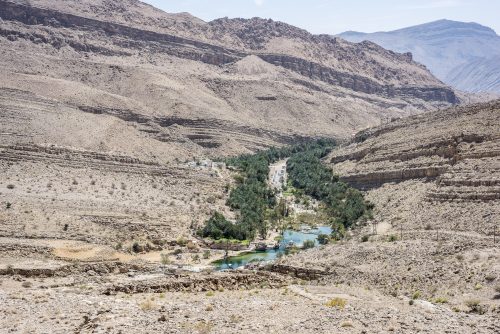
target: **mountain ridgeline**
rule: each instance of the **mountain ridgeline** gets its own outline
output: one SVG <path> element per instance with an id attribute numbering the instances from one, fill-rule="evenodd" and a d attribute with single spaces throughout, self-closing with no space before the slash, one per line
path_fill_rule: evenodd
<path id="1" fill-rule="evenodd" d="M 0 88 L 0 108 L 22 110 L 5 114 L 0 130 L 20 134 L 6 139 L 7 144 L 47 144 L 101 152 L 116 152 L 124 156 L 162 163 L 194 155 L 225 156 L 255 152 L 274 146 L 288 145 L 316 137 L 345 139 L 362 129 L 379 124 L 385 120 L 434 110 L 461 102 L 453 90 L 439 81 L 425 68 L 406 55 L 386 50 L 373 43 L 356 44 L 325 35 L 314 35 L 288 24 L 265 19 L 221 19 L 205 22 L 188 14 L 170 14 L 135 0 L 64 1 L 60 0 L 0 0 L 0 73 L 5 80 Z M 22 119 L 29 119 L 29 127 L 18 129 Z M 95 124 L 102 124 L 102 129 L 89 138 L 88 133 L 95 132 Z M 45 128 L 49 117 L 52 125 L 50 134 Z"/>
<path id="2" fill-rule="evenodd" d="M 468 23 L 446 20 L 437 21 L 388 32 L 365 33 L 350 31 L 337 35 L 340 37 L 352 42 L 370 41 L 390 50 L 398 52 L 411 52 L 415 60 L 427 66 L 431 72 L 444 82 L 460 90 L 472 92 L 489 92 L 500 93 L 500 38 L 493 29 L 474 23 Z"/>

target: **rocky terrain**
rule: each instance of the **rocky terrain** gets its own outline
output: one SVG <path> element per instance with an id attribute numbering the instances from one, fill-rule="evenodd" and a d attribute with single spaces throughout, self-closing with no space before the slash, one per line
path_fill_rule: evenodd
<path id="1" fill-rule="evenodd" d="M 366 191 L 367 198 L 375 204 L 375 220 L 363 227 L 353 230 L 350 240 L 310 251 L 282 260 L 283 265 L 309 268 L 322 273 L 321 285 L 344 284 L 378 290 L 396 297 L 421 298 L 435 304 L 443 303 L 458 313 L 473 301 L 492 311 L 488 319 L 498 318 L 498 280 L 500 276 L 499 256 L 500 176 L 499 144 L 500 102 L 496 102 L 450 109 L 400 120 L 358 134 L 354 143 L 334 151 L 326 160 L 343 180 Z M 499 331 L 496 325 L 490 328 L 484 332 Z M 469 329 L 465 332 L 481 331 Z"/>
<path id="2" fill-rule="evenodd" d="M 459 96 L 406 54 L 393 53 L 371 43 L 353 44 L 337 38 L 313 35 L 284 23 L 258 19 L 221 19 L 206 23 L 188 14 L 168 14 L 137 1 L 0 0 L 0 283 L 0 333 L 135 333 L 139 332 L 200 333 L 313 333 L 456 333 L 498 333 L 500 280 L 499 253 L 500 240 L 494 241 L 499 214 L 498 102 L 435 111 L 461 102 Z M 324 162 L 346 181 L 363 190 L 375 205 L 374 220 L 355 227 L 344 241 L 285 256 L 275 263 L 226 272 L 215 272 L 211 261 L 223 258 L 225 251 L 198 238 L 194 232 L 215 210 L 234 220 L 237 214 L 227 208 L 228 190 L 238 181 L 234 170 L 208 158 L 246 153 L 273 146 L 293 143 L 314 137 L 354 138 L 354 142 L 336 149 Z"/>
<path id="3" fill-rule="evenodd" d="M 387 32 L 364 33 L 349 31 L 338 35 L 343 38 L 352 42 L 372 41 L 385 48 L 398 52 L 411 52 L 415 60 L 427 66 L 436 77 L 457 89 L 470 92 L 485 92 L 500 93 L 500 63 L 497 59 L 500 55 L 500 38 L 493 29 L 474 23 L 469 23 L 446 20 L 437 21 Z"/>
<path id="4" fill-rule="evenodd" d="M 283 23 L 260 19 L 244 20 L 222 19 L 207 23 L 187 15 L 171 15 L 136 1 L 1 1 L 0 41 L 3 52 L 0 59 L 2 108 L 3 127 L 15 128 L 21 119 L 28 116 L 30 127 L 22 136 L 8 136 L 7 140 L 26 143 L 31 140 L 38 144 L 55 144 L 103 152 L 114 152 L 143 159 L 162 161 L 184 157 L 188 154 L 217 156 L 252 151 L 272 145 L 279 145 L 314 136 L 349 137 L 358 130 L 378 124 L 383 119 L 413 114 L 460 102 L 456 94 L 408 56 L 385 50 L 371 43 L 355 44 L 326 36 L 316 36 Z M 54 130 L 47 134 L 45 126 L 49 126 Z M 81 139 L 90 132 L 97 135 Z M 95 129 L 96 120 L 103 127 Z M 132 139 L 123 143 L 123 136 Z"/>

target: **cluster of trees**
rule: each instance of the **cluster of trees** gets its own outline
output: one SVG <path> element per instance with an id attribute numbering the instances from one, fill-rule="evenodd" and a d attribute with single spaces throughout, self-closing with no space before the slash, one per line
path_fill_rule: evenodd
<path id="1" fill-rule="evenodd" d="M 321 163 L 321 158 L 325 157 L 329 152 L 329 148 L 320 146 L 299 154 L 292 155 L 287 164 L 287 170 L 289 174 L 289 179 L 294 187 L 302 190 L 305 194 L 323 202 L 326 206 L 329 216 L 333 218 L 331 222 L 338 231 L 342 227 L 347 228 L 359 220 L 363 216 L 370 216 L 373 208 L 373 205 L 365 200 L 362 193 L 343 182 L 339 181 L 338 177 L 334 175 L 330 169 Z"/>
<path id="2" fill-rule="evenodd" d="M 231 239 L 244 240 L 248 239 L 246 228 L 240 223 L 234 224 L 226 219 L 222 213 L 215 212 L 212 216 L 206 223 L 202 230 L 199 231 L 199 235 L 205 238 L 208 237 L 212 238 L 216 240 L 223 239 Z"/>
<path id="3" fill-rule="evenodd" d="M 238 221 L 234 224 L 230 222 L 220 213 L 215 213 L 206 223 L 203 229 L 198 232 L 202 237 L 210 237 L 217 240 L 223 238 L 227 239 L 252 240 L 258 235 L 265 237 L 268 231 L 268 221 L 277 221 L 286 214 L 286 206 L 282 203 L 276 203 L 275 193 L 268 187 L 267 181 L 269 172 L 269 164 L 288 157 L 287 170 L 293 186 L 308 195 L 324 202 L 330 216 L 334 217 L 331 223 L 343 227 L 349 227 L 361 217 L 371 211 L 371 205 L 365 201 L 361 193 L 342 182 L 326 167 L 322 165 L 320 159 L 327 155 L 335 145 L 335 140 L 320 139 L 282 148 L 273 148 L 250 155 L 244 155 L 228 159 L 227 164 L 237 168 L 241 174 L 236 178 L 237 186 L 231 190 L 227 204 L 234 210 L 240 211 Z"/>
<path id="4" fill-rule="evenodd" d="M 262 237 L 266 237 L 269 227 L 267 221 L 279 220 L 283 204 L 277 203 L 274 192 L 269 188 L 267 182 L 269 171 L 269 164 L 302 152 L 333 146 L 334 141 L 322 139 L 321 140 L 306 142 L 295 145 L 279 148 L 273 148 L 253 154 L 245 155 L 227 159 L 226 163 L 240 170 L 241 175 L 236 178 L 237 186 L 231 190 L 227 204 L 234 210 L 239 210 L 239 217 L 236 224 L 227 221 L 222 214 L 216 213 L 209 219 L 204 227 L 199 233 L 204 237 L 210 237 L 214 239 L 227 238 L 225 239 L 251 240 L 255 238 L 257 234 Z"/>

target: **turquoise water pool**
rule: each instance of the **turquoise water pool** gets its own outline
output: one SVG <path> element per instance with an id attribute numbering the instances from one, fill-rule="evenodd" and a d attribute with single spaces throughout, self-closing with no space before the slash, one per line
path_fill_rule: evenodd
<path id="1" fill-rule="evenodd" d="M 321 234 L 325 234 L 330 235 L 332 231 L 331 227 L 325 226 L 305 231 L 284 230 L 283 238 L 278 249 L 272 249 L 264 251 L 255 251 L 243 253 L 237 256 L 229 257 L 226 259 L 213 262 L 217 270 L 234 269 L 244 266 L 252 262 L 261 261 L 273 261 L 282 255 L 288 253 L 286 247 L 291 242 L 296 246 L 300 248 L 305 240 L 314 240 L 317 247 L 319 244 L 316 238 Z"/>

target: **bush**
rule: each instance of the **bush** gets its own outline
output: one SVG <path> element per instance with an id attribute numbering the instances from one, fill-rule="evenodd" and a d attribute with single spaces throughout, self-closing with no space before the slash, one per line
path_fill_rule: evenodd
<path id="1" fill-rule="evenodd" d="M 7 202 L 6 205 L 6 209 L 10 209 L 12 206 L 13 205 L 9 202 Z"/>
<path id="2" fill-rule="evenodd" d="M 170 263 L 169 255 L 167 254 L 162 253 L 161 255 L 160 253 L 161 261 L 162 265 L 169 265 Z"/>
<path id="3" fill-rule="evenodd" d="M 329 243 L 330 239 L 328 235 L 324 234 L 320 234 L 317 238 L 318 241 L 321 245 L 325 245 Z"/>
<path id="4" fill-rule="evenodd" d="M 209 250 L 205 250 L 203 253 L 203 259 L 209 259 L 211 255 L 211 252 Z"/>
<path id="5" fill-rule="evenodd" d="M 206 223 L 203 229 L 197 233 L 204 238 L 209 237 L 216 240 L 224 239 L 228 239 L 243 240 L 247 239 L 249 232 L 240 224 L 234 224 L 228 221 L 224 216 L 224 215 L 216 211 L 212 216 Z"/>
<path id="6" fill-rule="evenodd" d="M 181 237 L 179 237 L 176 241 L 177 245 L 181 246 L 182 247 L 186 246 L 186 245 L 188 242 L 185 238 Z"/>
<path id="7" fill-rule="evenodd" d="M 416 291 L 412 296 L 412 299 L 419 299 L 421 295 L 420 291 Z"/>
<path id="8" fill-rule="evenodd" d="M 132 246 L 132 250 L 134 253 L 138 253 L 142 251 L 142 247 L 140 246 L 138 242 L 134 242 Z"/>
<path id="9" fill-rule="evenodd" d="M 8 184 L 7 186 L 8 187 L 6 188 L 11 190 L 15 188 L 16 187 L 12 184 Z"/>
<path id="10" fill-rule="evenodd" d="M 70 224 L 64 224 L 63 229 L 63 231 L 68 231 L 69 225 Z"/>
<path id="11" fill-rule="evenodd" d="M 445 298 L 443 297 L 439 297 L 437 298 L 433 301 L 437 304 L 443 304 L 448 302 L 449 301 Z"/>
<path id="12" fill-rule="evenodd" d="M 481 304 L 479 300 L 476 299 L 466 300 L 466 306 L 469 307 L 470 312 L 479 314 L 483 314 L 486 313 L 487 309 L 482 305 Z"/>
<path id="13" fill-rule="evenodd" d="M 156 307 L 156 303 L 155 305 L 154 301 L 148 299 L 148 300 L 143 301 L 140 305 L 141 310 L 145 311 L 149 311 L 154 309 Z"/>
<path id="14" fill-rule="evenodd" d="M 362 242 L 366 242 L 369 241 L 369 235 L 364 235 L 361 239 Z"/>
<path id="15" fill-rule="evenodd" d="M 342 309 L 344 308 L 346 304 L 346 300 L 341 298 L 333 298 L 326 303 L 325 306 L 335 308 Z"/>
<path id="16" fill-rule="evenodd" d="M 315 242 L 312 240 L 305 240 L 303 243 L 303 244 L 302 248 L 305 249 L 309 249 L 314 247 L 315 246 Z"/>
<path id="17" fill-rule="evenodd" d="M 388 241 L 390 242 L 394 242 L 398 240 L 397 236 L 395 235 L 391 235 L 388 237 Z"/>

